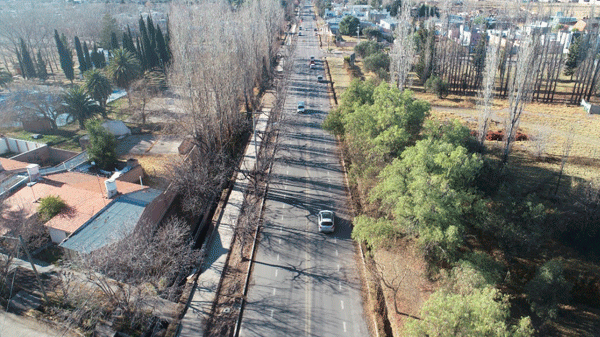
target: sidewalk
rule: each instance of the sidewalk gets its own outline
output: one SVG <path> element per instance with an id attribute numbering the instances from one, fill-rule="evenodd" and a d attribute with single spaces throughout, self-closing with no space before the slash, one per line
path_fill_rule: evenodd
<path id="1" fill-rule="evenodd" d="M 247 147 L 243 161 L 226 205 L 218 220 L 206 259 L 201 268 L 202 272 L 199 276 L 196 283 L 185 314 L 181 321 L 178 337 L 192 337 L 204 336 L 206 325 L 210 316 L 213 304 L 216 298 L 216 294 L 233 240 L 235 227 L 240 214 L 245 192 L 249 182 L 246 173 L 253 169 L 256 161 L 256 148 L 259 152 L 262 144 L 262 136 L 265 132 L 270 113 L 270 108 L 266 108 L 256 114 L 258 118 L 256 125 L 256 144 L 253 136 Z"/>

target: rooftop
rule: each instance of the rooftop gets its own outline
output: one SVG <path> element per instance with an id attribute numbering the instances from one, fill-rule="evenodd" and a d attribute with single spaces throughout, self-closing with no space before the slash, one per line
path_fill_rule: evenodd
<path id="1" fill-rule="evenodd" d="M 69 237 L 60 244 L 61 247 L 86 254 L 118 240 L 128 234 L 132 232 L 146 206 L 154 199 L 161 194 L 161 191 L 149 188 L 143 190 L 123 195 L 114 200 L 83 225 Z"/>
<path id="2" fill-rule="evenodd" d="M 5 170 L 9 171 L 18 170 L 26 170 L 26 169 L 29 164 L 29 163 L 17 161 L 15 160 L 4 158 L 0 158 L 0 163 L 4 169 Z"/>
<path id="3" fill-rule="evenodd" d="M 50 195 L 58 196 L 65 201 L 67 208 L 44 224 L 48 227 L 71 233 L 75 231 L 112 201 L 106 198 L 106 192 L 104 178 L 77 172 L 65 172 L 46 176 L 30 187 L 24 187 L 6 199 L 7 207 L 6 212 L 22 210 L 28 218 L 37 212 L 38 205 L 37 200 Z M 139 185 L 120 181 L 116 181 L 118 192 L 124 194 L 141 190 L 146 188 Z"/>

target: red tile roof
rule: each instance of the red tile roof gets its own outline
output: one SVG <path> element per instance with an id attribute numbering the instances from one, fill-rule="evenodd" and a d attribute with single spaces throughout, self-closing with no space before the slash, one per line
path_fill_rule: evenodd
<path id="1" fill-rule="evenodd" d="M 14 160 L 4 158 L 0 158 L 0 163 L 4 169 L 5 170 L 9 171 L 16 170 L 22 170 L 26 169 L 29 164 L 29 163 L 22 162 Z"/>
<path id="2" fill-rule="evenodd" d="M 106 191 L 104 182 L 106 178 L 75 172 L 65 172 L 46 176 L 32 186 L 22 188 L 6 200 L 9 207 L 4 213 L 17 210 L 21 208 L 30 216 L 36 213 L 39 204 L 36 200 L 51 195 L 58 196 L 65 201 L 67 208 L 44 224 L 48 227 L 58 229 L 70 233 L 76 230 L 94 215 L 112 201 L 106 198 Z M 116 181 L 117 189 L 119 193 L 125 194 L 146 188 L 139 185 L 126 182 Z"/>

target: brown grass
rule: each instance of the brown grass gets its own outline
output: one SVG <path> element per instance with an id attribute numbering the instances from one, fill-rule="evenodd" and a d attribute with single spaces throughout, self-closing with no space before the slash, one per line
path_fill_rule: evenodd
<path id="1" fill-rule="evenodd" d="M 146 175 L 143 182 L 145 185 L 162 190 L 165 190 L 169 184 L 169 175 L 168 164 L 173 162 L 174 158 L 179 158 L 179 155 L 132 155 L 128 154 L 124 159 L 133 158 L 138 160 L 142 167 Z"/>

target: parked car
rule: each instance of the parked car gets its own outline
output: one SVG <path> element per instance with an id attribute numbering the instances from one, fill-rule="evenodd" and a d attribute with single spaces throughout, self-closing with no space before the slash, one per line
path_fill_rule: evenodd
<path id="1" fill-rule="evenodd" d="M 323 76 L 322 75 L 318 75 L 317 77 L 317 81 L 320 82 L 324 81 L 323 80 Z"/>
<path id="2" fill-rule="evenodd" d="M 310 57 L 310 61 L 313 62 L 315 61 L 315 58 L 312 54 Z"/>
<path id="3" fill-rule="evenodd" d="M 302 32 L 299 31 L 298 34 L 298 36 L 302 36 Z"/>
<path id="4" fill-rule="evenodd" d="M 317 66 L 313 63 L 312 62 L 309 66 L 310 69 L 315 69 L 316 67 Z"/>
<path id="5" fill-rule="evenodd" d="M 322 232 L 333 233 L 335 229 L 335 216 L 333 211 L 327 210 L 323 210 L 318 213 L 318 228 L 319 232 Z"/>
<path id="6" fill-rule="evenodd" d="M 305 111 L 305 105 L 304 101 L 299 101 L 297 105 L 297 113 L 304 113 Z"/>

